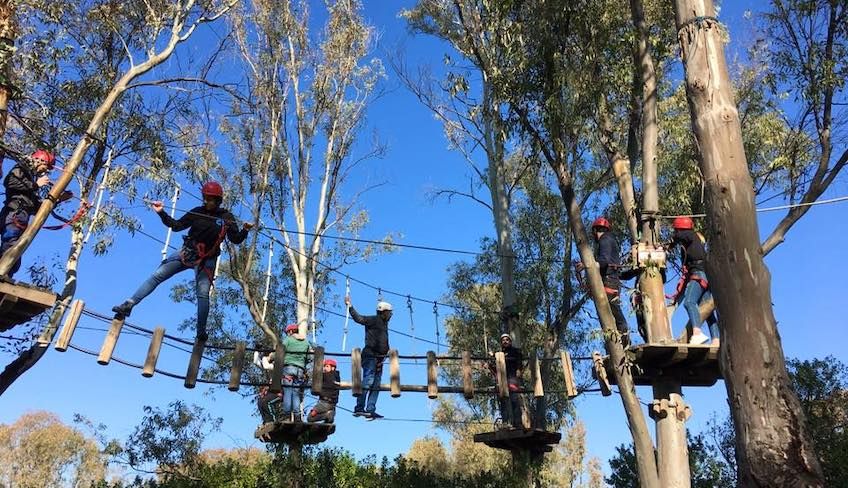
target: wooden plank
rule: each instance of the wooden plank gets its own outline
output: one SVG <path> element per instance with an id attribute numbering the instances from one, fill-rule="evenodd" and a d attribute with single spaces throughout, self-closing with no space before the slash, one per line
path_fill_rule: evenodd
<path id="1" fill-rule="evenodd" d="M 147 354 L 142 372 L 142 376 L 149 378 L 154 375 L 156 365 L 164 337 L 165 329 L 161 326 L 155 328 Z"/>
<path id="2" fill-rule="evenodd" d="M 597 350 L 592 354 L 595 374 L 597 380 L 603 396 L 610 396 L 612 392 L 607 376 L 607 374 L 601 354 Z"/>
<path id="3" fill-rule="evenodd" d="M 234 392 L 239 390 L 242 371 L 244 363 L 244 359 L 246 350 L 246 346 L 244 342 L 237 342 L 235 348 L 229 384 L 228 385 L 228 390 Z"/>
<path id="4" fill-rule="evenodd" d="M 498 396 L 501 398 L 508 398 L 509 394 L 508 381 L 506 371 L 505 354 L 500 351 L 495 353 L 496 375 L 497 388 Z"/>
<path id="5" fill-rule="evenodd" d="M 438 387 L 437 383 L 438 373 L 438 369 L 435 352 L 431 351 L 427 351 L 427 371 L 428 393 L 428 398 L 433 399 L 438 398 Z"/>
<path id="6" fill-rule="evenodd" d="M 203 352 L 205 345 L 205 341 L 196 340 L 193 346 L 189 364 L 187 369 L 186 378 L 184 382 L 184 387 L 191 389 L 195 387 Z"/>
<path id="7" fill-rule="evenodd" d="M 102 365 L 108 365 L 111 360 L 113 352 L 120 334 L 124 321 L 122 317 L 113 319 L 109 330 L 100 351 L 97 362 Z"/>
<path id="8" fill-rule="evenodd" d="M 679 345 L 670 351 L 672 353 L 665 358 L 665 359 L 657 361 L 654 364 L 660 367 L 668 366 L 683 362 L 688 358 L 689 354 L 689 348 L 685 345 Z"/>
<path id="9" fill-rule="evenodd" d="M 286 352 L 284 344 L 278 344 L 274 352 L 274 360 L 271 378 L 271 383 L 269 389 L 270 393 L 279 393 L 282 389 L 282 371 L 284 367 Z"/>
<path id="10" fill-rule="evenodd" d="M 542 379 L 540 369 L 540 362 L 537 356 L 533 355 L 530 359 L 531 380 L 533 384 L 534 392 L 534 397 L 539 398 L 544 397 L 544 391 Z"/>
<path id="11" fill-rule="evenodd" d="M 14 295 L 20 301 L 25 301 L 40 305 L 45 308 L 49 308 L 55 305 L 57 295 L 51 291 L 46 290 L 21 284 L 14 284 L 6 282 L 0 282 L 0 294 Z"/>
<path id="12" fill-rule="evenodd" d="M 560 356 L 564 378 L 564 383 L 566 387 L 566 393 L 569 399 L 576 397 L 578 393 L 576 388 L 576 384 L 573 371 L 573 367 L 569 351 L 561 351 Z"/>
<path id="13" fill-rule="evenodd" d="M 16 295 L 10 294 L 7 293 L 0 298 L 0 315 L 10 315 L 15 307 L 16 307 L 19 299 Z"/>
<path id="14" fill-rule="evenodd" d="M 351 372 L 352 392 L 353 396 L 358 397 L 362 394 L 362 375 L 361 352 L 361 348 L 353 348 L 351 354 Z"/>
<path id="15" fill-rule="evenodd" d="M 472 374 L 471 353 L 468 351 L 463 351 L 462 356 L 462 366 L 463 388 L 463 394 L 466 399 L 472 399 L 474 396 L 474 387 Z"/>
<path id="16" fill-rule="evenodd" d="M 321 346 L 315 346 L 313 356 L 312 380 L 311 387 L 311 391 L 313 395 L 320 396 L 323 385 L 323 367 L 324 355 L 325 349 Z"/>
<path id="17" fill-rule="evenodd" d="M 401 396 L 400 381 L 400 373 L 399 354 L 397 349 L 391 349 L 389 352 L 391 397 L 396 398 Z"/>
<path id="18" fill-rule="evenodd" d="M 65 321 L 61 332 L 54 347 L 58 351 L 65 352 L 69 346 L 71 340 L 84 308 L 84 302 L 81 300 L 75 300 L 72 304 L 70 312 Z M 42 338 L 39 338 L 39 342 L 43 344 Z"/>

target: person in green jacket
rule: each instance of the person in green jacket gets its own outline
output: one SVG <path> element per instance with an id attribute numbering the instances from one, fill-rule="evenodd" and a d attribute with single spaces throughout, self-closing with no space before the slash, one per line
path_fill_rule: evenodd
<path id="1" fill-rule="evenodd" d="M 302 391 L 301 387 L 305 379 L 307 356 L 310 346 L 304 335 L 298 335 L 299 328 L 297 324 L 289 324 L 285 330 L 286 336 L 283 342 L 285 349 L 285 360 L 282 373 L 282 419 L 293 419 L 297 422 L 303 421 L 299 410 L 302 397 Z"/>

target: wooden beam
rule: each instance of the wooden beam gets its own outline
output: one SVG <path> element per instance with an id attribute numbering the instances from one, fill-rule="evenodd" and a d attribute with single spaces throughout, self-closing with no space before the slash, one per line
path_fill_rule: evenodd
<path id="1" fill-rule="evenodd" d="M 324 348 L 320 346 L 315 346 L 314 349 L 313 360 L 312 377 L 311 390 L 313 395 L 320 396 L 323 385 L 323 372 Z"/>
<path id="2" fill-rule="evenodd" d="M 0 314 L 5 315 L 10 314 L 18 302 L 18 297 L 14 295 L 8 293 L 0 297 Z"/>
<path id="3" fill-rule="evenodd" d="M 438 373 L 438 369 L 435 352 L 431 351 L 427 351 L 427 370 L 428 392 L 428 398 L 433 399 L 438 398 L 438 387 L 437 383 Z"/>
<path id="4" fill-rule="evenodd" d="M 351 369 L 352 392 L 353 396 L 358 397 L 362 394 L 362 376 L 361 353 L 361 348 L 353 348 L 351 354 Z"/>
<path id="5" fill-rule="evenodd" d="M 0 294 L 5 294 L 8 296 L 14 296 L 18 300 L 30 302 L 41 305 L 45 308 L 53 307 L 58 296 L 55 293 L 38 288 L 21 284 L 16 284 L 0 281 Z"/>
<path id="6" fill-rule="evenodd" d="M 462 354 L 462 366 L 463 388 L 463 394 L 466 399 L 472 399 L 474 396 L 474 387 L 472 373 L 471 355 L 469 351 L 464 351 Z"/>
<path id="7" fill-rule="evenodd" d="M 65 352 L 69 346 L 71 340 L 84 308 L 84 302 L 81 300 L 75 300 L 72 304 L 70 312 L 65 321 L 61 332 L 54 347 L 58 351 Z M 46 346 L 45 339 L 40 337 L 38 342 Z"/>
<path id="8" fill-rule="evenodd" d="M 544 391 L 542 379 L 540 371 L 540 362 L 537 356 L 533 355 L 530 359 L 530 364 L 531 378 L 533 383 L 534 393 L 534 397 L 539 398 L 544 397 Z"/>
<path id="9" fill-rule="evenodd" d="M 120 334 L 124 322 L 124 318 L 114 318 L 111 323 L 111 325 L 100 351 L 97 362 L 102 365 L 108 365 L 111 360 L 113 352 Z"/>
<path id="10" fill-rule="evenodd" d="M 391 397 L 396 398 L 401 396 L 400 383 L 400 367 L 398 353 L 397 349 L 391 349 L 389 352 Z"/>
<path id="11" fill-rule="evenodd" d="M 205 341 L 196 340 L 193 347 L 184 383 L 184 387 L 191 389 L 195 387 L 203 352 L 205 345 Z"/>
<path id="12" fill-rule="evenodd" d="M 269 391 L 272 393 L 279 393 L 282 389 L 282 371 L 284 367 L 286 352 L 284 344 L 278 344 L 274 352 L 274 360 Z"/>
<path id="13" fill-rule="evenodd" d="M 242 371 L 243 369 L 246 346 L 244 342 L 236 342 L 229 384 L 228 385 L 228 390 L 234 392 L 239 390 Z"/>
<path id="14" fill-rule="evenodd" d="M 506 369 L 505 357 L 504 352 L 500 351 L 495 353 L 496 373 L 497 388 L 498 396 L 501 398 L 509 398 L 509 390 Z"/>
<path id="15" fill-rule="evenodd" d="M 597 350 L 592 354 L 595 376 L 598 381 L 601 392 L 603 396 L 610 396 L 612 392 L 607 376 L 606 370 L 604 366 L 602 355 Z"/>
<path id="16" fill-rule="evenodd" d="M 165 329 L 161 326 L 155 328 L 147 354 L 142 372 L 142 376 L 149 378 L 154 375 L 156 366 L 164 337 Z"/>
<path id="17" fill-rule="evenodd" d="M 573 371 L 573 367 L 569 352 L 567 351 L 561 351 L 560 356 L 563 369 L 564 379 L 568 398 L 575 398 L 578 394 Z"/>

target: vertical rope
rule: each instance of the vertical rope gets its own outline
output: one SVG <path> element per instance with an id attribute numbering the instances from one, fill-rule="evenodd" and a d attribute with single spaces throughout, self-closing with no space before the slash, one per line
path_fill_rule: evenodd
<path id="1" fill-rule="evenodd" d="M 316 344 L 316 331 L 315 306 L 314 281 L 313 285 L 310 289 L 310 323 L 312 331 L 312 342 Z"/>
<path id="2" fill-rule="evenodd" d="M 105 192 L 107 179 L 110 171 L 113 154 L 113 150 L 110 148 L 104 168 L 103 176 L 97 190 L 95 201 L 96 201 L 94 211 L 90 223 L 83 241 L 84 246 L 88 241 L 93 232 L 93 230 L 100 212 L 101 205 L 104 192 Z"/>
<path id="3" fill-rule="evenodd" d="M 172 229 L 168 226 L 165 241 L 163 248 L 161 252 L 163 262 L 167 257 L 169 246 L 170 240 L 172 233 Z M 171 202 L 171 206 L 170 215 L 172 218 L 174 217 L 177 203 L 181 190 L 178 184 L 175 189 L 175 192 Z"/>
<path id="4" fill-rule="evenodd" d="M 265 277 L 266 277 L 264 294 L 263 297 L 263 305 L 261 319 L 264 326 L 267 310 L 271 279 L 271 274 L 273 255 L 274 255 L 273 248 L 274 241 L 272 239 L 269 244 L 268 257 L 268 264 L 266 270 Z"/>
<path id="5" fill-rule="evenodd" d="M 221 254 L 219 254 L 216 259 L 216 262 L 213 274 L 213 277 L 217 276 L 220 268 L 221 256 Z M 209 291 L 210 301 L 213 298 L 216 287 L 215 286 L 215 282 L 213 279 L 210 285 L 210 293 Z"/>
<path id="6" fill-rule="evenodd" d="M 438 306 L 436 301 L 434 301 L 433 306 L 433 311 L 435 319 L 435 332 L 436 342 L 437 354 L 441 353 L 440 352 L 440 334 L 439 321 Z"/>
<path id="7" fill-rule="evenodd" d="M 349 312 L 349 307 L 345 304 L 345 319 L 343 329 L 342 352 L 345 352 L 347 338 L 348 332 L 348 327 L 350 315 Z M 346 280 L 345 297 L 350 297 L 350 278 L 346 275 Z"/>
<path id="8" fill-rule="evenodd" d="M 413 307 L 411 297 L 410 295 L 407 295 L 407 300 L 406 304 L 408 308 L 409 312 L 410 324 L 410 331 L 412 339 L 412 345 L 413 355 L 416 355 L 416 341 L 414 325 L 413 314 Z M 415 361 L 417 365 L 417 360 L 415 360 Z"/>

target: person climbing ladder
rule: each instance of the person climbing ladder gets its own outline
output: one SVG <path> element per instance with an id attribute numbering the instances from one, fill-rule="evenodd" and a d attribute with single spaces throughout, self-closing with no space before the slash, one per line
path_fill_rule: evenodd
<path id="1" fill-rule="evenodd" d="M 702 323 L 699 308 L 700 303 L 711 298 L 705 267 L 706 251 L 702 236 L 694 231 L 694 221 L 688 217 L 676 217 L 672 225 L 674 232 L 672 238 L 672 246 L 680 246 L 682 254 L 682 272 L 675 294 L 671 296 L 677 304 L 681 302 L 688 315 L 690 326 L 692 327 L 690 344 L 702 344 L 707 342 L 711 339 L 703 333 L 700 327 Z M 715 313 L 713 312 L 706 318 L 712 338 L 712 345 L 719 346 L 719 332 Z"/>
<path id="2" fill-rule="evenodd" d="M 223 190 L 220 184 L 214 181 L 208 181 L 201 187 L 203 205 L 195 208 L 175 220 L 164 211 L 164 204 L 160 201 L 152 202 L 151 208 L 158 214 L 164 225 L 178 232 L 185 229 L 189 229 L 181 249 L 165 259 L 149 278 L 142 284 L 132 296 L 122 303 L 112 308 L 118 318 L 128 317 L 133 309 L 160 284 L 180 272 L 190 269 L 195 269 L 195 277 L 197 301 L 197 322 L 196 333 L 198 341 L 205 341 L 208 337 L 206 329 L 209 310 L 209 294 L 214 276 L 215 261 L 220 252 L 220 246 L 225 238 L 235 244 L 239 244 L 245 240 L 252 224 L 245 222 L 239 230 L 234 216 L 227 210 L 221 208 L 223 197 Z"/>

